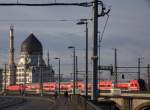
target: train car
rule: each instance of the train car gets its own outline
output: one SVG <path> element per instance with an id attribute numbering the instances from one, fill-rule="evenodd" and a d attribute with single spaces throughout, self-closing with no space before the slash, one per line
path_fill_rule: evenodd
<path id="1" fill-rule="evenodd" d="M 7 86 L 6 89 L 8 91 L 19 91 L 24 89 L 25 87 L 22 85 L 9 85 L 11 86 Z"/>
<path id="2" fill-rule="evenodd" d="M 6 87 L 7 94 L 20 94 L 25 90 L 25 86 L 21 84 L 19 85 L 10 85 Z"/>
<path id="3" fill-rule="evenodd" d="M 68 82 L 67 84 L 66 82 L 66 90 L 69 92 L 71 92 L 73 88 L 73 83 L 72 82 Z"/>
<path id="4" fill-rule="evenodd" d="M 36 83 L 26 84 L 26 91 L 35 91 L 36 92 L 40 90 L 41 88 L 42 86 L 43 89 L 44 91 L 53 92 L 55 91 L 56 87 L 56 83 L 54 82 L 49 82 L 47 83 L 43 83 L 43 84 L 41 87 L 41 84 L 40 83 Z"/>
<path id="5" fill-rule="evenodd" d="M 131 80 L 128 82 L 127 83 L 125 82 L 118 83 L 117 85 L 114 85 L 112 81 L 108 81 L 109 80 L 105 81 L 102 81 L 98 82 L 98 90 L 105 91 L 109 91 L 115 87 L 120 88 L 122 92 L 123 91 L 139 91 L 140 89 L 140 88 L 139 84 L 137 80 Z M 33 83 L 24 85 L 23 84 L 17 85 L 11 85 L 6 87 L 6 90 L 9 91 L 22 91 L 24 90 L 28 92 L 34 92 L 36 93 L 41 90 L 41 86 L 40 83 Z M 47 83 L 43 83 L 42 89 L 43 87 L 44 92 L 52 92 L 57 91 L 59 87 L 58 83 L 54 82 L 45 82 Z M 61 82 L 60 84 L 60 88 L 61 92 L 63 92 L 67 90 L 67 91 L 72 93 L 73 89 L 73 82 Z M 77 84 L 75 88 L 77 88 L 75 89 L 79 91 L 77 92 L 84 93 L 85 91 L 85 84 L 81 81 L 77 82 L 79 83 L 75 83 Z M 92 89 L 92 83 L 88 83 L 88 93 L 91 93 Z"/>
<path id="6" fill-rule="evenodd" d="M 98 89 L 101 90 L 111 90 L 114 86 L 112 82 L 113 81 L 100 81 L 98 84 Z"/>
<path id="7" fill-rule="evenodd" d="M 41 87 L 39 83 L 32 83 L 30 84 L 26 84 L 25 87 L 25 91 L 32 92 L 39 92 L 39 91 Z"/>
<path id="8" fill-rule="evenodd" d="M 30 84 L 30 89 L 34 91 L 35 90 L 40 89 L 40 84 L 38 83 L 34 83 Z"/>
<path id="9" fill-rule="evenodd" d="M 114 87 L 118 88 L 122 91 L 137 91 L 141 88 L 139 88 L 139 84 L 137 80 L 131 80 L 128 82 L 119 82 L 119 83 L 115 85 L 111 82 L 113 81 L 100 81 L 98 84 L 98 89 L 101 90 L 106 90 L 107 91 L 113 89 Z"/>
<path id="10" fill-rule="evenodd" d="M 92 91 L 92 86 L 94 86 L 90 83 L 88 83 L 88 93 L 91 93 Z"/>
<path id="11" fill-rule="evenodd" d="M 139 84 L 137 80 L 130 80 L 130 84 L 129 91 L 139 91 L 140 89 L 140 88 Z"/>
<path id="12" fill-rule="evenodd" d="M 80 82 L 77 83 L 77 88 L 81 91 L 79 92 L 83 92 L 85 88 L 85 84 L 84 83 L 80 81 Z"/>
<path id="13" fill-rule="evenodd" d="M 130 83 L 118 83 L 116 86 L 116 88 L 118 88 L 122 91 L 129 91 Z"/>
<path id="14" fill-rule="evenodd" d="M 57 84 L 54 82 L 50 82 L 46 83 L 43 83 L 43 90 L 50 92 L 54 92 L 57 87 Z"/>
<path id="15" fill-rule="evenodd" d="M 68 84 L 69 86 L 68 82 L 64 83 L 61 83 L 60 86 L 60 90 L 63 92 L 67 90 L 68 90 Z"/>

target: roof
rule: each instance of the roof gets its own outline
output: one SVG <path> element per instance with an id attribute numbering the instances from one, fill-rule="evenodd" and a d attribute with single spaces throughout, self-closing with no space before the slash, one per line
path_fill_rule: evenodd
<path id="1" fill-rule="evenodd" d="M 36 54 L 37 53 L 42 54 L 43 52 L 43 50 L 41 42 L 37 39 L 33 33 L 32 33 L 22 42 L 21 47 L 21 52 L 25 52 L 29 54 Z"/>

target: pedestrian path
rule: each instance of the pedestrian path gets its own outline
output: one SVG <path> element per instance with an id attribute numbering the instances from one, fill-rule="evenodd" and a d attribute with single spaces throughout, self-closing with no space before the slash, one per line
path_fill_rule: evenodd
<path id="1" fill-rule="evenodd" d="M 69 97 L 60 96 L 56 98 L 55 101 L 55 102 L 52 108 L 50 109 L 53 110 L 80 110 L 78 106 L 71 101 L 70 97 Z"/>
<path id="2" fill-rule="evenodd" d="M 26 100 L 23 98 L 16 97 L 8 96 L 0 96 L 0 110 L 3 110 L 5 108 L 11 107 L 16 105 L 24 103 Z"/>

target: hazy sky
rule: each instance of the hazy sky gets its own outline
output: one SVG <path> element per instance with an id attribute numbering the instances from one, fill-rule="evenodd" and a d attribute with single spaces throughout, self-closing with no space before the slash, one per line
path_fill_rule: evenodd
<path id="1" fill-rule="evenodd" d="M 57 71 L 57 66 L 54 57 L 61 57 L 61 70 L 63 74 L 72 72 L 72 50 L 66 48 L 71 45 L 76 47 L 76 52 L 79 58 L 79 70 L 84 70 L 85 68 L 85 26 L 77 26 L 76 23 L 78 22 L 77 19 L 86 18 L 92 18 L 92 7 L 88 8 L 79 7 L 75 6 L 63 6 L 41 7 L 26 7 L 16 6 L 8 7 L 0 6 L 0 66 L 2 67 L 4 63 L 8 61 L 7 57 L 8 55 L 9 27 L 12 23 L 15 27 L 15 54 L 16 60 L 19 56 L 20 52 L 20 44 L 32 31 L 42 43 L 44 50 L 45 54 L 49 48 L 50 53 L 51 63 Z M 111 6 L 111 11 L 109 20 L 105 31 L 104 36 L 102 43 L 101 54 L 101 60 L 103 65 L 109 65 L 114 63 L 114 52 L 111 48 L 118 48 L 118 64 L 122 66 L 137 66 L 137 58 L 144 57 L 142 62 L 142 66 L 146 66 L 146 64 L 150 63 L 150 53 L 149 49 L 150 35 L 150 0 L 102 0 L 107 7 Z M 92 24 L 93 23 L 89 22 L 89 58 L 89 68 L 92 63 L 91 58 L 92 54 Z M 41 1 L 44 3 L 50 2 L 54 2 L 55 0 L 19 0 L 21 2 L 33 2 L 40 3 Z M 103 32 L 102 31 L 104 24 L 106 20 L 106 16 L 102 18 L 99 18 L 99 31 Z M 79 2 L 90 1 L 92 0 L 56 0 L 58 2 Z M 18 0 L 6 0 L 9 2 L 15 2 Z M 1 3 L 7 1 L 5 0 L 0 0 Z M 60 20 L 70 20 L 68 21 L 58 21 Z"/>

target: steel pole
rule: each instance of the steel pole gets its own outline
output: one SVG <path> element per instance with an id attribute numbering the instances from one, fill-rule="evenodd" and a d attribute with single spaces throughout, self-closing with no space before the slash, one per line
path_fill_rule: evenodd
<path id="1" fill-rule="evenodd" d="M 76 57 L 75 52 L 75 47 L 74 46 L 70 46 L 67 48 L 72 48 L 73 50 L 73 95 L 75 95 L 75 75 L 76 71 L 75 73 L 76 70 L 75 67 L 76 69 L 75 64 L 75 59 L 76 61 L 75 55 Z"/>
<path id="2" fill-rule="evenodd" d="M 6 68 L 7 64 L 5 64 L 5 75 L 4 73 L 5 77 L 4 81 L 5 80 L 4 90 L 4 94 L 6 94 Z"/>
<path id="3" fill-rule="evenodd" d="M 60 57 L 59 59 L 59 96 L 60 94 Z"/>
<path id="4" fill-rule="evenodd" d="M 86 98 L 88 98 L 88 22 L 86 20 L 86 81 L 85 94 Z"/>
<path id="5" fill-rule="evenodd" d="M 74 72 L 73 77 L 73 95 L 75 95 L 75 46 L 73 49 L 73 74 Z"/>
<path id="6" fill-rule="evenodd" d="M 43 68 L 44 67 L 40 66 L 40 85 L 41 93 L 40 91 L 41 94 L 39 95 L 43 96 Z"/>
<path id="7" fill-rule="evenodd" d="M 149 72 L 150 68 L 150 66 L 149 63 L 147 67 L 148 75 L 148 91 L 150 91 L 150 70 Z"/>
<path id="8" fill-rule="evenodd" d="M 76 55 L 76 87 L 78 90 L 78 57 Z"/>
<path id="9" fill-rule="evenodd" d="M 114 52 L 115 52 L 114 55 L 114 61 L 115 59 L 114 64 L 115 72 L 114 70 L 115 74 L 115 87 L 117 87 L 118 82 L 118 78 L 117 74 L 118 76 L 117 71 L 117 49 L 115 47 Z"/>
<path id="10" fill-rule="evenodd" d="M 140 62 L 141 64 L 140 58 L 138 58 L 138 79 L 140 79 Z"/>
<path id="11" fill-rule="evenodd" d="M 99 54 L 98 52 L 99 56 L 98 54 L 99 58 L 99 62 L 98 63 L 100 64 L 98 64 L 100 68 L 101 64 L 100 61 L 101 63 L 100 58 L 101 56 L 100 55 L 101 43 L 101 34 L 102 33 L 98 32 L 99 36 L 99 47 L 98 45 L 99 49 Z M 98 81 L 100 81 L 100 76 L 101 70 L 99 68 L 99 70 L 98 79 L 99 77 Z"/>
<path id="12" fill-rule="evenodd" d="M 98 83 L 97 78 L 97 65 L 98 61 L 97 54 L 97 40 L 98 26 L 98 0 L 94 0 L 93 5 L 93 76 L 92 80 L 93 78 L 92 84 L 93 82 L 92 93 L 92 98 L 91 96 L 92 100 L 96 101 L 97 99 L 97 81 Z"/>

